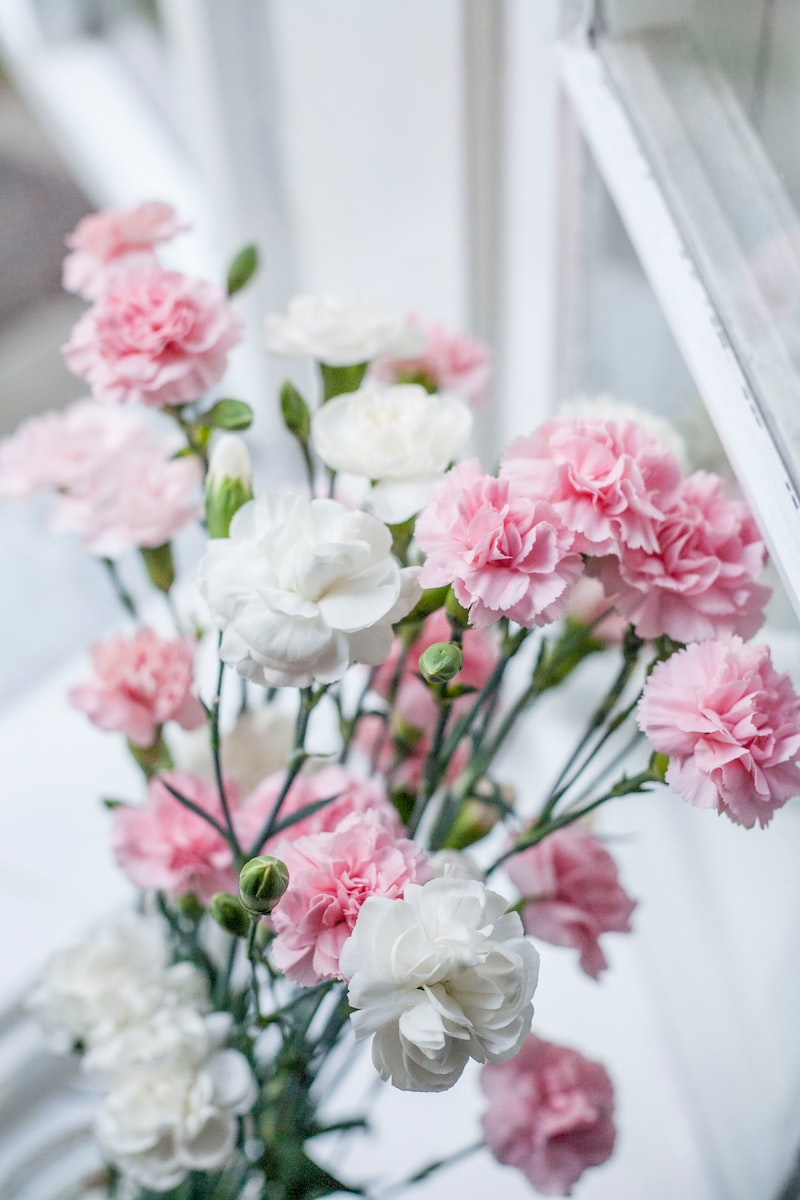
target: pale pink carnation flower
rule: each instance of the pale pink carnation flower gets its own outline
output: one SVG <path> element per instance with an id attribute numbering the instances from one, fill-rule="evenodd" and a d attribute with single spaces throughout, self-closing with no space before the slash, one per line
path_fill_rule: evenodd
<path id="1" fill-rule="evenodd" d="M 26 420 L 11 435 L 0 443 L 0 494 L 12 499 L 25 500 L 42 491 L 52 489 L 69 490 L 101 463 L 126 453 L 141 442 L 148 446 L 152 443 L 153 434 L 149 419 L 144 421 L 140 412 L 111 409 L 91 400 L 81 400 L 62 410 L 54 410 Z"/>
<path id="2" fill-rule="evenodd" d="M 800 701 L 788 675 L 774 671 L 768 646 L 745 644 L 739 637 L 731 636 L 688 646 L 655 667 L 647 680 L 638 710 L 638 723 L 655 749 L 671 758 L 665 781 L 693 806 L 716 809 L 744 827 L 767 826 L 774 812 L 790 798 L 800 794 Z"/>
<path id="3" fill-rule="evenodd" d="M 331 802 L 287 828 L 280 836 L 291 839 L 334 830 L 352 814 L 374 817 L 393 838 L 402 836 L 402 826 L 396 811 L 388 799 L 381 783 L 376 780 L 363 778 L 340 766 L 334 764 L 299 776 L 294 781 L 280 809 L 279 821 L 314 803 L 333 798 Z M 255 837 L 268 819 L 283 788 L 286 772 L 280 771 L 264 779 L 247 799 L 243 812 L 250 840 Z"/>
<path id="4" fill-rule="evenodd" d="M 499 1162 L 518 1168 L 538 1192 L 545 1195 L 567 1196 L 586 1169 L 606 1162 L 613 1152 L 615 1141 L 613 1085 L 604 1067 L 567 1047 L 560 1046 L 530 1035 L 517 1055 L 507 1063 L 488 1063 L 481 1071 L 481 1086 L 490 1104 L 482 1120 L 485 1142 Z"/>
<path id="5" fill-rule="evenodd" d="M 553 944 L 575 948 L 579 952 L 581 968 L 594 979 L 609 965 L 598 941 L 601 935 L 610 932 L 626 933 L 631 930 L 630 919 L 635 903 L 620 884 L 616 864 L 600 840 L 584 826 L 574 824 L 555 831 L 534 846 L 511 857 L 507 863 L 508 874 L 524 900 L 522 915 L 525 932 Z"/>
<path id="6" fill-rule="evenodd" d="M 756 582 L 765 562 L 765 546 L 745 502 L 726 499 L 721 478 L 700 470 L 686 480 L 676 505 L 652 527 L 656 542 L 649 550 L 621 547 L 620 558 L 608 557 L 595 566 L 608 596 L 643 639 L 656 638 L 664 634 L 679 642 L 698 641 L 734 633 L 746 638 L 753 636 L 763 622 L 763 609 L 771 590 Z"/>
<path id="7" fill-rule="evenodd" d="M 486 402 L 488 385 L 492 372 L 492 356 L 489 348 L 479 341 L 461 333 L 448 330 L 441 324 L 422 314 L 412 313 L 407 318 L 408 327 L 420 331 L 425 337 L 424 349 L 412 357 L 381 357 L 372 364 L 369 375 L 385 383 L 421 381 L 431 391 L 454 391 L 470 403 L 480 405 Z"/>
<path id="8" fill-rule="evenodd" d="M 292 980 L 305 986 L 341 976 L 339 958 L 342 946 L 352 932 L 364 901 L 371 896 L 402 898 L 407 882 L 423 882 L 429 878 L 422 849 L 409 839 L 393 837 L 377 818 L 355 813 L 332 832 L 314 834 L 277 843 L 275 851 L 289 869 L 289 887 L 272 914 L 272 923 L 277 935 L 271 947 L 272 961 Z"/>
<path id="9" fill-rule="evenodd" d="M 106 458 L 57 499 L 51 522 L 54 531 L 77 533 L 90 553 L 115 559 L 130 548 L 157 547 L 167 542 L 200 513 L 201 505 L 202 463 L 195 457 L 173 458 L 174 445 L 170 439 L 154 439 L 125 446 L 116 457 Z"/>
<path id="10" fill-rule="evenodd" d="M 151 629 L 141 628 L 131 637 L 121 636 L 110 641 L 94 645 L 90 651 L 95 677 L 92 681 L 73 688 L 68 695 L 71 703 L 102 729 L 122 733 L 136 746 L 149 747 L 156 741 L 161 725 L 172 719 L 185 729 L 195 729 L 204 722 L 204 709 L 192 692 L 195 643 L 191 638 L 169 641 L 162 640 Z"/>
<path id="11" fill-rule="evenodd" d="M 620 545 L 655 549 L 654 526 L 676 499 L 682 475 L 678 461 L 636 422 L 583 417 L 557 417 L 545 422 L 533 434 L 513 440 L 502 460 L 500 476 L 513 480 L 527 495 L 549 501 L 576 536 L 575 548 L 592 556 L 616 551 Z"/>
<path id="12" fill-rule="evenodd" d="M 93 301 L 118 278 L 122 272 L 155 264 L 154 248 L 190 227 L 178 220 L 172 207 L 162 202 L 149 201 L 126 210 L 108 210 L 86 215 L 66 238 L 66 243 L 72 252 L 64 259 L 62 284 L 65 289 Z"/>
<path id="13" fill-rule="evenodd" d="M 228 351 L 241 340 L 243 324 L 221 289 L 213 284 L 155 267 L 120 278 L 78 321 L 67 344 L 62 348 L 68 369 L 88 382 L 96 399 L 115 404 L 141 403 L 153 407 L 182 404 L 196 399 L 219 381 L 227 366 Z"/>
<path id="14" fill-rule="evenodd" d="M 146 803 L 140 807 L 119 806 L 113 810 L 112 845 L 118 865 L 130 881 L 139 888 L 163 891 L 175 898 L 191 893 L 205 906 L 217 891 L 237 892 L 238 877 L 229 843 L 214 827 L 180 803 L 166 788 L 161 778 L 223 825 L 224 821 L 216 785 L 187 774 L 170 772 L 150 781 Z M 239 798 L 235 788 L 229 782 L 226 787 L 226 797 L 234 813 L 238 834 L 240 811 Z"/>
<path id="15" fill-rule="evenodd" d="M 456 599 L 469 610 L 471 623 L 480 629 L 506 617 L 527 628 L 548 624 L 565 613 L 571 588 L 583 570 L 582 558 L 573 549 L 574 537 L 550 505 L 518 493 L 508 479 L 484 475 L 478 459 L 471 459 L 451 469 L 435 487 L 429 503 L 417 520 L 415 536 L 426 557 L 419 580 L 423 589 L 452 584 Z"/>

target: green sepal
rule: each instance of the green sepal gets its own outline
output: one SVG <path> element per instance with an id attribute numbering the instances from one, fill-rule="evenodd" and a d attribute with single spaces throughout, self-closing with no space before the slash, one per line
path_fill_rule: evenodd
<path id="1" fill-rule="evenodd" d="M 670 760 L 668 756 L 662 753 L 654 752 L 651 757 L 649 763 L 649 770 L 653 779 L 658 782 L 665 783 Z"/>
<path id="2" fill-rule="evenodd" d="M 323 404 L 338 395 L 357 391 L 361 385 L 369 364 L 366 362 L 341 366 L 334 366 L 320 362 L 319 366 L 323 387 Z"/>
<path id="3" fill-rule="evenodd" d="M 217 429 L 235 432 L 247 429 L 251 426 L 254 418 L 253 410 L 250 405 L 243 401 L 231 398 L 221 398 L 215 402 L 211 408 L 199 416 L 193 426 L 193 431 Z M 208 440 L 209 433 L 205 431 L 205 439 Z"/>
<path id="4" fill-rule="evenodd" d="M 169 593 L 175 579 L 175 570 L 170 542 L 168 542 L 158 547 L 140 547 L 140 553 L 146 568 L 150 580 L 154 587 L 165 593 Z"/>
<path id="5" fill-rule="evenodd" d="M 252 244 L 244 246 L 235 256 L 229 267 L 227 278 L 227 291 L 229 296 L 233 296 L 245 287 L 250 281 L 258 268 L 259 262 L 259 255 L 257 247 Z"/>
<path id="6" fill-rule="evenodd" d="M 252 489 L 240 479 L 226 477 L 213 486 L 207 488 L 205 498 L 205 515 L 208 535 L 210 539 L 228 538 L 231 521 L 236 513 L 253 498 Z"/>

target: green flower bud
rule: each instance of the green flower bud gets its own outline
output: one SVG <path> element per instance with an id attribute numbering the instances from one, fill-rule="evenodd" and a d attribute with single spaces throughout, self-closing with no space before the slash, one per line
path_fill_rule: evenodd
<path id="1" fill-rule="evenodd" d="M 235 434 L 225 433 L 216 440 L 212 449 L 206 481 L 205 506 L 207 528 L 210 538 L 223 538 L 228 536 L 232 518 L 241 507 L 253 498 L 252 483 L 252 470 L 249 453 L 243 440 Z"/>
<path id="2" fill-rule="evenodd" d="M 247 245 L 236 254 L 229 267 L 227 279 L 227 286 L 228 294 L 232 296 L 244 288 L 254 275 L 258 267 L 259 259 L 257 247 L 253 245 Z"/>
<path id="3" fill-rule="evenodd" d="M 242 904 L 252 915 L 265 915 L 270 913 L 286 891 L 289 881 L 289 873 L 285 864 L 281 860 L 268 855 L 253 858 L 243 865 L 239 878 L 239 898 Z"/>
<path id="4" fill-rule="evenodd" d="M 306 402 L 298 390 L 289 380 L 283 382 L 280 393 L 280 404 L 281 412 L 286 429 L 303 444 L 308 443 L 310 437 L 311 419 L 310 411 Z"/>
<path id="5" fill-rule="evenodd" d="M 229 893 L 221 892 L 216 894 L 212 897 L 209 907 L 210 914 L 220 927 L 227 932 L 237 937 L 246 937 L 251 927 L 252 916 L 236 897 Z"/>
<path id="6" fill-rule="evenodd" d="M 420 673 L 427 682 L 433 684 L 444 684 L 450 682 L 459 672 L 463 666 L 463 652 L 460 646 L 454 643 L 437 642 L 431 645 L 421 654 L 418 662 Z"/>

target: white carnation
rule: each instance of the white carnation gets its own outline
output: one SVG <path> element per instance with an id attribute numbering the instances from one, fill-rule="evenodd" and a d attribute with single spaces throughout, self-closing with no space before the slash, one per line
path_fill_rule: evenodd
<path id="1" fill-rule="evenodd" d="M 186 963 L 169 966 L 169 953 L 160 922 L 127 911 L 95 930 L 80 944 L 58 951 L 47 962 L 40 980 L 28 1000 L 28 1007 L 39 1022 L 52 1048 L 64 1053 L 79 1043 L 94 1045 L 108 1040 L 127 1027 L 148 1017 L 157 1010 L 183 1004 L 201 1007 L 206 1003 L 207 984 L 198 969 Z"/>
<path id="2" fill-rule="evenodd" d="M 471 433 L 473 421 L 471 411 L 455 396 L 431 395 L 421 386 L 412 384 L 389 386 L 370 384 L 357 391 L 334 398 L 317 411 L 312 422 L 312 440 L 318 455 L 328 467 L 377 481 L 371 492 L 370 501 L 373 511 L 385 522 L 396 525 L 424 508 L 434 485 L 465 446 Z"/>
<path id="3" fill-rule="evenodd" d="M 372 1058 L 380 1076 L 404 1091 L 442 1091 L 455 1084 L 470 1057 L 480 1062 L 506 1062 L 516 1054 L 529 1031 L 533 1014 L 532 998 L 537 982 L 539 957 L 533 945 L 524 937 L 519 914 L 506 912 L 507 900 L 477 881 L 448 877 L 406 887 L 402 901 L 370 896 L 362 906 L 353 932 L 340 953 L 340 968 L 349 982 L 348 1000 L 355 1011 L 351 1017 L 357 1038 L 373 1035 Z"/>
<path id="4" fill-rule="evenodd" d="M 422 351 L 425 341 L 424 333 L 418 328 L 408 326 L 403 316 L 390 313 L 374 300 L 360 295 L 339 296 L 331 295 L 319 296 L 301 295 L 290 301 L 287 316 L 272 314 L 265 319 L 266 347 L 274 353 L 290 356 L 307 356 L 331 366 L 355 365 L 368 362 L 379 355 L 388 354 L 404 357 L 416 355 Z"/>
<path id="5" fill-rule="evenodd" d="M 257 1096 L 256 1084 L 246 1057 L 236 1050 L 214 1048 L 215 1038 L 198 1038 L 193 1051 L 187 1041 L 176 1056 L 141 1064 L 108 1093 L 96 1119 L 96 1133 L 103 1150 L 128 1178 L 155 1191 L 166 1191 L 178 1185 L 190 1170 L 214 1171 L 224 1166 L 237 1140 L 237 1116 L 250 1110 Z"/>
<path id="6" fill-rule="evenodd" d="M 391 533 L 378 519 L 332 500 L 309 500 L 298 492 L 266 493 L 239 510 L 231 523 L 230 538 L 211 541 L 198 569 L 198 584 L 218 628 L 223 632 L 220 657 L 246 679 L 268 686 L 308 686 L 315 680 L 326 684 L 342 677 L 352 661 L 376 665 L 386 660 L 392 646 L 392 624 L 411 610 L 419 595 L 417 568 L 401 568 L 391 553 Z"/>

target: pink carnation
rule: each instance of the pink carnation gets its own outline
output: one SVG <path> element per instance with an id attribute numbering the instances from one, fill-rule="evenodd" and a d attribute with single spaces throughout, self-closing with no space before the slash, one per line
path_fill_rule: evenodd
<path id="1" fill-rule="evenodd" d="M 151 629 L 141 628 L 131 637 L 120 637 L 91 647 L 91 657 L 96 677 L 90 682 L 73 688 L 68 695 L 72 703 L 102 729 L 123 733 L 135 746 L 146 747 L 153 745 L 163 724 L 174 719 L 183 729 L 195 729 L 204 722 L 204 712 L 200 701 L 191 693 L 195 644 L 191 637 L 169 642 L 162 640 Z"/>
<path id="2" fill-rule="evenodd" d="M 547 421 L 529 436 L 516 439 L 507 450 L 501 465 L 501 477 L 509 478 L 528 495 L 546 500 L 552 504 L 565 524 L 576 534 L 575 548 L 592 556 L 616 551 L 620 545 L 655 549 L 656 542 L 652 524 L 660 519 L 676 499 L 682 478 L 679 462 L 636 422 L 606 420 L 601 418 L 559 417 Z"/>
<path id="3" fill-rule="evenodd" d="M 91 553 L 115 559 L 130 548 L 157 547 L 167 542 L 200 513 L 201 503 L 202 463 L 195 457 L 173 458 L 174 442 L 170 439 L 153 439 L 149 441 L 133 441 L 120 450 L 117 457 L 107 457 L 58 498 L 52 517 L 54 531 L 77 533 Z"/>
<path id="4" fill-rule="evenodd" d="M 240 341 L 243 327 L 223 292 L 213 284 L 155 267 L 122 277 L 80 318 L 63 350 L 67 367 L 90 384 L 93 394 L 102 401 L 117 404 L 140 403 L 155 407 L 178 405 L 198 398 L 221 378 L 226 368 L 228 351 Z"/>
<path id="5" fill-rule="evenodd" d="M 215 893 L 219 891 L 237 892 L 238 876 L 234 867 L 231 849 L 226 839 L 207 822 L 180 803 L 167 789 L 158 777 L 150 782 L 146 803 L 140 807 L 120 806 L 113 811 L 112 845 L 118 864 L 129 880 L 137 887 L 163 891 L 175 898 L 192 893 L 203 904 L 208 904 Z M 162 778 L 222 824 L 223 818 L 216 785 L 184 773 L 170 772 Z M 238 795 L 229 783 L 225 795 L 239 818 Z"/>
<path id="6" fill-rule="evenodd" d="M 480 1082 L 490 1104 L 482 1120 L 485 1142 L 499 1162 L 519 1168 L 537 1191 L 545 1195 L 570 1196 L 573 1186 L 587 1168 L 605 1163 L 613 1152 L 615 1140 L 613 1087 L 604 1066 L 587 1059 L 575 1050 L 550 1043 L 531 1034 L 516 1057 L 506 1063 L 484 1065 Z"/>
<path id="7" fill-rule="evenodd" d="M 508 874 L 524 900 L 522 915 L 526 932 L 553 944 L 572 947 L 579 951 L 581 968 L 595 979 L 608 965 L 599 943 L 600 935 L 610 932 L 630 932 L 630 920 L 635 904 L 620 884 L 616 864 L 599 839 L 583 826 L 574 823 L 554 832 L 537 844 L 509 859 L 507 865 Z"/>
<path id="8" fill-rule="evenodd" d="M 483 474 L 478 459 L 471 459 L 451 469 L 435 487 L 427 507 L 417 519 L 415 536 L 426 557 L 419 580 L 424 589 L 452 584 L 457 600 L 469 611 L 472 624 L 484 628 L 504 616 L 527 628 L 548 624 L 562 615 L 568 605 L 570 589 L 582 572 L 582 557 L 573 551 L 573 537 L 550 505 L 517 493 L 509 480 Z"/>
<path id="9" fill-rule="evenodd" d="M 154 247 L 188 228 L 186 224 L 179 222 L 172 207 L 164 203 L 151 201 L 127 210 L 108 210 L 85 216 L 65 240 L 72 252 L 64 259 L 62 280 L 65 290 L 76 293 L 87 299 L 95 299 L 117 279 L 122 272 L 149 266 L 155 263 Z"/>
<path id="10" fill-rule="evenodd" d="M 696 807 L 713 808 L 744 827 L 766 826 L 774 813 L 787 799 L 800 794 L 800 702 L 787 675 L 775 672 L 768 647 L 747 645 L 739 637 L 731 636 L 717 640 L 693 644 L 656 666 L 648 678 L 638 710 L 639 725 L 657 751 L 670 757 L 666 780 L 670 787 Z"/>
<path id="11" fill-rule="evenodd" d="M 664 635 L 683 643 L 733 634 L 751 638 L 763 622 L 763 609 L 771 590 L 756 583 L 765 561 L 765 545 L 745 503 L 726 499 L 721 478 L 700 470 L 686 480 L 676 506 L 652 526 L 656 543 L 649 549 L 622 547 L 619 560 L 611 556 L 597 565 L 597 574 L 620 613 L 635 625 L 637 633 L 645 639 Z"/>
<path id="12" fill-rule="evenodd" d="M 24 421 L 11 436 L 0 443 L 0 494 L 21 501 L 48 489 L 69 490 L 104 461 L 117 458 L 139 444 L 150 445 L 154 436 L 149 420 L 143 421 L 140 412 L 110 409 L 91 400 L 81 400 L 62 410 L 51 411 Z"/>
<path id="13" fill-rule="evenodd" d="M 411 840 L 393 837 L 378 819 L 354 813 L 334 832 L 318 833 L 279 843 L 274 850 L 289 869 L 289 887 L 271 916 L 277 936 L 272 946 L 272 960 L 290 979 L 305 985 L 340 977 L 339 956 L 343 944 L 351 934 L 364 901 L 370 896 L 401 898 L 408 882 L 423 882 L 428 878 L 423 851 Z"/>
<path id="14" fill-rule="evenodd" d="M 450 331 L 440 324 L 421 314 L 410 314 L 406 322 L 410 328 L 421 331 L 425 338 L 425 347 L 419 354 L 412 357 L 381 357 L 373 364 L 370 373 L 372 377 L 387 383 L 420 381 L 431 391 L 455 391 L 469 402 L 477 405 L 485 402 L 488 383 L 492 372 L 492 354 L 484 344 L 463 334 Z"/>
<path id="15" fill-rule="evenodd" d="M 280 810 L 279 820 L 323 799 L 335 798 L 331 802 L 287 828 L 281 836 L 292 839 L 313 834 L 333 831 L 352 814 L 374 817 L 392 837 L 401 837 L 402 829 L 397 812 L 391 804 L 380 781 L 359 777 L 342 766 L 329 766 L 296 778 Z M 284 785 L 285 773 L 281 771 L 267 777 L 247 799 L 245 812 L 249 836 L 253 839 L 266 822 Z"/>

